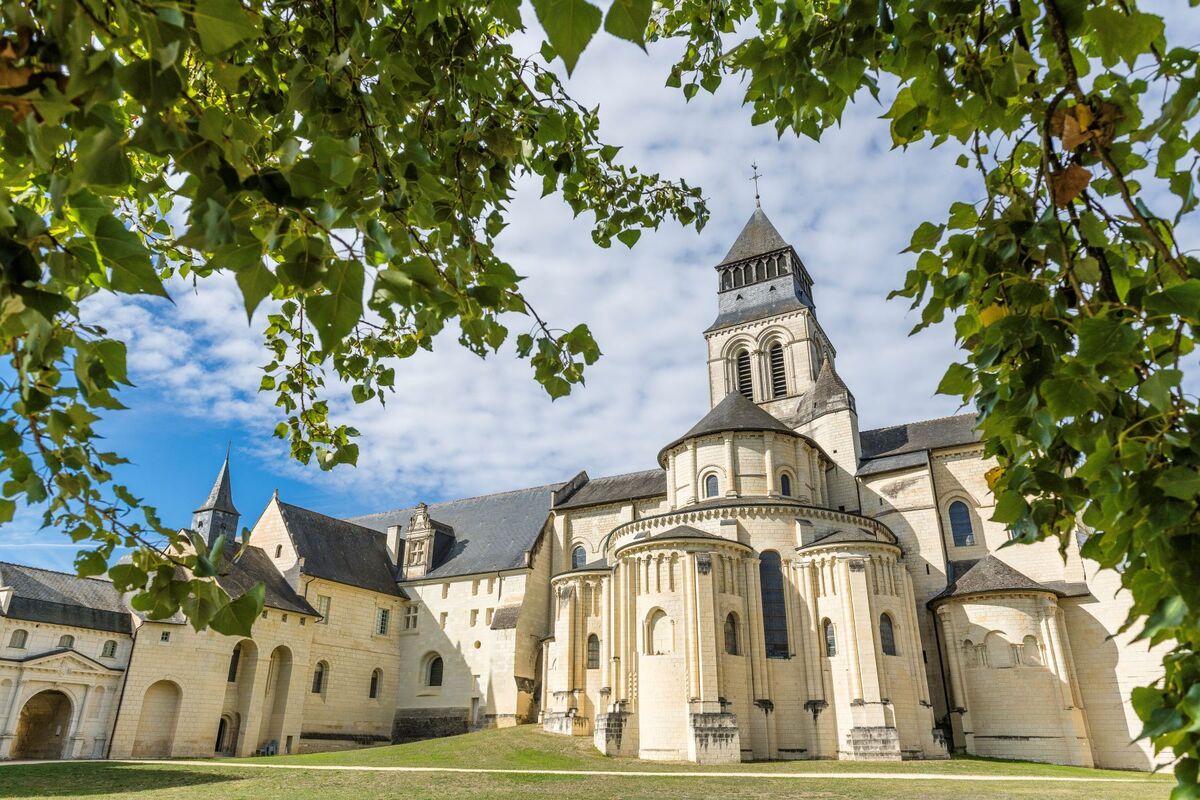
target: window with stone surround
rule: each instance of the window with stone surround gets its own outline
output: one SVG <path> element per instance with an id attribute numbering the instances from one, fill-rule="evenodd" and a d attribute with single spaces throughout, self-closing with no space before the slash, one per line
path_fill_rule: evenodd
<path id="1" fill-rule="evenodd" d="M 893 656 L 898 655 L 895 638 L 894 627 L 891 615 L 884 613 L 880 616 L 879 625 L 879 632 L 881 648 L 884 655 Z"/>
<path id="2" fill-rule="evenodd" d="M 321 695 L 323 694 L 326 686 L 326 678 L 328 667 L 327 662 L 321 661 L 316 666 L 314 670 L 311 689 L 311 693 Z"/>
<path id="3" fill-rule="evenodd" d="M 730 655 L 740 655 L 740 651 L 739 640 L 740 642 L 738 619 L 736 613 L 730 612 L 727 616 L 724 625 L 724 634 L 725 652 Z"/>
<path id="4" fill-rule="evenodd" d="M 785 472 L 779 475 L 780 494 L 785 497 L 790 497 L 793 495 L 792 480 L 791 475 Z"/>
<path id="5" fill-rule="evenodd" d="M 769 550 L 763 552 L 760 557 L 760 582 L 766 658 L 786 659 L 790 656 L 782 567 L 779 552 Z"/>
<path id="6" fill-rule="evenodd" d="M 742 348 L 735 356 L 735 389 L 748 399 L 753 400 L 751 356 L 748 350 Z"/>
<path id="7" fill-rule="evenodd" d="M 414 630 L 417 628 L 418 616 L 418 608 L 414 605 L 410 605 L 405 608 L 404 615 L 404 622 L 403 626 L 405 630 Z"/>
<path id="8" fill-rule="evenodd" d="M 75 637 L 71 635 L 64 635 L 59 638 L 58 647 L 61 648 L 74 648 Z"/>
<path id="9" fill-rule="evenodd" d="M 378 635 L 385 635 L 388 633 L 390 618 L 390 610 L 385 608 L 377 608 L 377 613 L 376 626 L 375 630 Z"/>
<path id="10" fill-rule="evenodd" d="M 970 511 L 966 503 L 956 499 L 948 506 L 948 514 L 950 521 L 953 540 L 955 546 L 960 547 L 970 546 L 975 544 L 973 525 Z"/>
<path id="11" fill-rule="evenodd" d="M 428 658 L 425 670 L 425 685 L 431 687 L 440 687 L 443 683 L 443 671 L 444 667 L 442 658 L 435 654 L 433 654 Z"/>
<path id="12" fill-rule="evenodd" d="M 316 599 L 317 601 L 316 606 L 321 618 L 317 621 L 321 624 L 327 624 L 329 620 L 329 616 L 331 603 L 331 598 L 327 596 L 318 595 Z"/>
<path id="13" fill-rule="evenodd" d="M 242 644 L 239 642 L 233 649 L 230 659 L 227 675 L 227 682 L 233 683 L 237 680 Z"/>
<path id="14" fill-rule="evenodd" d="M 116 640 L 106 640 L 102 646 L 101 657 L 104 658 L 113 658 L 116 656 L 117 644 Z"/>
<path id="15" fill-rule="evenodd" d="M 377 668 L 371 674 L 369 689 L 369 698 L 374 699 L 378 698 L 382 681 L 382 670 Z"/>
<path id="16" fill-rule="evenodd" d="M 768 357 L 772 395 L 772 399 L 779 399 L 787 396 L 787 385 L 785 369 L 784 349 L 781 343 L 775 342 L 768 348 Z"/>
<path id="17" fill-rule="evenodd" d="M 674 634 L 673 623 L 662 609 L 655 609 L 649 614 L 644 635 L 645 639 L 646 653 L 650 655 L 665 655 L 673 652 Z"/>
<path id="18" fill-rule="evenodd" d="M 571 558 L 571 569 L 577 569 L 582 568 L 586 563 L 586 548 L 582 545 L 578 545 L 573 548 Z"/>
<path id="19" fill-rule="evenodd" d="M 831 658 L 837 655 L 837 650 L 836 631 L 834 625 L 831 620 L 825 619 L 822 623 L 822 628 L 825 647 L 825 656 Z"/>
<path id="20" fill-rule="evenodd" d="M 425 556 L 426 539 L 417 539 L 409 542 L 409 553 L 407 562 L 409 566 L 424 564 Z"/>
<path id="21" fill-rule="evenodd" d="M 715 474 L 709 474 L 704 479 L 704 490 L 706 498 L 714 498 L 719 496 L 719 477 Z"/>
<path id="22" fill-rule="evenodd" d="M 28 635 L 27 630 L 19 629 L 12 632 L 8 647 L 16 649 L 25 649 L 27 644 Z"/>
<path id="23" fill-rule="evenodd" d="M 600 643 L 597 634 L 589 634 L 587 641 L 587 669 L 598 669 L 600 665 Z"/>

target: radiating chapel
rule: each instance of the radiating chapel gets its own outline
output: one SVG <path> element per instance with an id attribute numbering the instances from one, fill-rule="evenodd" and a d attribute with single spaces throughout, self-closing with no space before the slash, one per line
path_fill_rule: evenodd
<path id="1" fill-rule="evenodd" d="M 346 748 L 521 724 L 591 740 L 605 754 L 706 764 L 771 759 L 932 760 L 955 752 L 1087 766 L 1148 769 L 1156 762 L 1127 699 L 1132 688 L 1156 678 L 1160 654 L 1118 632 L 1129 605 L 1116 577 L 1079 557 L 1083 530 L 1061 555 L 1056 543 L 1010 546 L 984 476 L 989 467 L 970 414 L 860 431 L 857 399 L 838 373 L 836 349 L 819 323 L 813 276 L 759 207 L 716 269 L 717 318 L 705 332 L 711 410 L 662 448 L 646 471 L 593 478 L 584 471 L 549 485 L 340 519 L 270 497 L 239 559 L 224 562 L 219 580 L 233 594 L 264 583 L 266 604 L 250 638 L 193 631 L 182 618 L 147 620 L 104 581 L 0 562 L 0 758 L 105 758 L 274 754 Z M 210 539 L 239 529 L 228 459 L 189 526 Z"/>

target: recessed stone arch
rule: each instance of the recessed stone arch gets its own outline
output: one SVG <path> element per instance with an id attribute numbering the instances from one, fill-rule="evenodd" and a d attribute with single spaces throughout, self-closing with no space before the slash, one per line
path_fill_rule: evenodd
<path id="1" fill-rule="evenodd" d="M 16 727 L 16 737 L 12 753 L 13 759 L 56 759 L 65 757 L 65 747 L 69 737 L 70 722 L 73 716 L 74 702 L 68 693 L 57 689 L 48 689 L 37 692 L 27 699 L 21 708 Z"/>
<path id="2" fill-rule="evenodd" d="M 132 753 L 134 758 L 165 758 L 171 755 L 182 695 L 182 690 L 178 684 L 170 680 L 159 680 L 148 687 L 143 695 Z"/>

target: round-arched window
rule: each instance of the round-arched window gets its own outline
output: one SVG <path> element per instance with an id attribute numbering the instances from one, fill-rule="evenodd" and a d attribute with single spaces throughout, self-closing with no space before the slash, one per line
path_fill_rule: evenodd
<path id="1" fill-rule="evenodd" d="M 881 648 L 884 655 L 894 656 L 898 655 L 896 646 L 893 621 L 889 614 L 885 613 L 881 615 L 879 623 L 879 629 Z"/>
<path id="2" fill-rule="evenodd" d="M 975 545 L 975 539 L 970 511 L 964 502 L 957 500 L 950 504 L 948 510 L 954 545 L 960 547 Z"/>
<path id="3" fill-rule="evenodd" d="M 780 491 L 782 496 L 787 497 L 792 497 L 792 483 L 790 475 L 785 473 L 780 475 Z"/>
<path id="4" fill-rule="evenodd" d="M 429 660 L 426 671 L 426 685 L 432 687 L 438 687 L 442 686 L 443 680 L 443 661 L 441 657 L 436 655 Z"/>
<path id="5" fill-rule="evenodd" d="M 314 670 L 311 691 L 314 694 L 322 694 L 325 687 L 326 675 L 327 667 L 326 663 L 322 661 L 317 664 Z"/>
<path id="6" fill-rule="evenodd" d="M 25 649 L 28 635 L 26 630 L 21 629 L 13 630 L 9 643 L 9 647 L 16 649 Z"/>
<path id="7" fill-rule="evenodd" d="M 600 643 L 597 634 L 589 634 L 587 641 L 587 669 L 598 669 L 600 665 Z"/>
<path id="8" fill-rule="evenodd" d="M 714 498 L 719 496 L 719 480 L 716 474 L 710 474 L 705 479 L 704 485 L 706 498 Z"/>
<path id="9" fill-rule="evenodd" d="M 735 382 L 736 390 L 748 399 L 753 400 L 752 376 L 752 372 L 750 355 L 748 350 L 743 349 L 738 352 L 735 358 Z"/>
<path id="10" fill-rule="evenodd" d="M 572 569 L 578 569 L 582 567 L 586 564 L 586 550 L 583 545 L 578 545 L 572 549 L 571 564 Z"/>
<path id="11" fill-rule="evenodd" d="M 836 632 L 833 624 L 830 619 L 825 619 L 822 624 L 825 647 L 825 653 L 826 657 L 836 657 L 837 651 Z"/>
<path id="12" fill-rule="evenodd" d="M 374 699 L 378 697 L 382 681 L 382 670 L 377 668 L 372 672 L 369 687 L 369 698 Z"/>
<path id="13" fill-rule="evenodd" d="M 739 640 L 739 629 L 737 617 L 735 613 L 731 612 L 727 615 L 724 626 L 725 653 L 732 655 L 740 655 Z"/>
<path id="14" fill-rule="evenodd" d="M 775 400 L 787 396 L 787 385 L 784 358 L 784 350 L 781 343 L 775 342 L 769 347 L 768 356 L 772 396 Z"/>
<path id="15" fill-rule="evenodd" d="M 760 583 L 764 639 L 767 658 L 789 658 L 789 645 L 782 565 L 779 553 L 773 550 L 763 551 L 760 557 Z"/>
<path id="16" fill-rule="evenodd" d="M 64 635 L 59 638 L 58 647 L 61 648 L 73 648 L 75 641 L 75 637 L 71 635 Z"/>

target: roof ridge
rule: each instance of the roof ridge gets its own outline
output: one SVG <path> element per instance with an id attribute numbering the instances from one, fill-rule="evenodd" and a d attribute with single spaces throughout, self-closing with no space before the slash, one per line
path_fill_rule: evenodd
<path id="1" fill-rule="evenodd" d="M 112 582 L 110 579 L 97 576 L 91 576 L 81 577 L 74 573 L 26 564 L 16 562 L 0 561 L 0 568 L 7 566 L 16 567 L 57 575 L 68 577 L 77 580 L 88 580 L 112 586 Z"/>
<path id="2" fill-rule="evenodd" d="M 904 422 L 868 429 L 862 432 L 869 432 L 883 430 L 905 426 L 927 423 L 928 422 L 937 422 L 945 420 L 956 419 L 962 417 L 971 416 L 974 412 L 964 412 L 964 413 Z"/>
<path id="3" fill-rule="evenodd" d="M 536 486 L 519 488 L 448 500 L 436 501 L 432 503 L 426 503 L 427 507 L 432 508 L 439 505 L 446 505 L 480 499 L 498 497 L 525 492 L 557 489 L 567 484 L 563 481 Z M 382 511 L 357 515 L 346 519 L 365 519 L 392 514 L 417 507 L 413 505 L 396 507 Z"/>
<path id="4" fill-rule="evenodd" d="M 277 501 L 281 506 L 285 506 L 299 510 L 307 513 L 316 515 L 332 521 L 351 525 L 357 528 L 360 528 L 372 534 L 379 535 L 385 535 L 381 532 L 357 523 L 347 518 L 337 517 L 318 511 L 277 499 Z"/>

